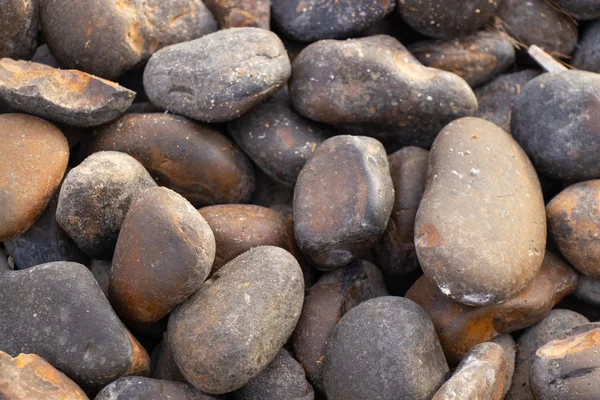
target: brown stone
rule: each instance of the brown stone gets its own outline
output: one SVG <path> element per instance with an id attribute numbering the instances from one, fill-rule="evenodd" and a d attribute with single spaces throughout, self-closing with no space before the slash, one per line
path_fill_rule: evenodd
<path id="1" fill-rule="evenodd" d="M 413 285 L 406 296 L 423 307 L 432 319 L 449 363 L 457 364 L 469 350 L 476 345 L 487 341 L 501 334 L 512 332 L 525 328 L 537 322 L 547 315 L 556 303 L 576 289 L 578 274 L 560 257 L 548 252 L 545 257 L 541 269 L 529 286 L 513 299 L 502 304 L 483 307 L 473 307 L 454 302 L 444 295 L 433 281 L 424 276 Z"/>
<path id="2" fill-rule="evenodd" d="M 219 29 L 225 29 L 235 27 L 256 27 L 270 30 L 270 16 L 271 0 L 204 0 L 203 2 L 215 17 L 218 23 Z"/>
<path id="3" fill-rule="evenodd" d="M 547 214 L 549 231 L 562 254 L 578 271 L 594 279 L 600 279 L 600 180 L 591 180 L 569 186 L 552 199 L 547 206 Z"/>
<path id="4" fill-rule="evenodd" d="M 32 400 L 36 399 L 53 400 L 88 400 L 87 396 L 73 381 L 42 358 L 34 354 L 20 354 L 14 358 L 0 350 L 0 397 L 4 400 Z"/>
<path id="5" fill-rule="evenodd" d="M 106 125 L 95 130 L 95 134 L 85 145 L 85 154 L 106 150 L 125 152 L 135 158 L 147 169 L 158 184 L 176 191 L 197 207 L 222 203 L 243 203 L 248 201 L 254 188 L 254 174 L 250 163 L 246 156 L 223 135 L 214 130 L 195 123 L 183 117 L 165 114 L 128 114 L 110 124 Z"/>
<path id="6" fill-rule="evenodd" d="M 420 270 L 415 250 L 414 239 L 414 228 L 415 218 L 425 187 L 427 175 L 429 152 L 417 147 L 406 147 L 388 156 L 390 171 L 395 193 L 395 200 L 393 210 L 386 229 L 383 235 L 375 247 L 375 253 L 380 266 L 384 272 L 390 275 L 409 275 Z"/>
<path id="7" fill-rule="evenodd" d="M 122 225 L 113 259 L 109 282 L 109 298 L 115 310 L 125 321 L 137 324 L 149 324 L 157 322 L 198 289 L 208 275 L 215 256 L 215 238 L 211 229 L 202 216 L 180 195 L 164 187 L 155 187 L 142 192 L 133 200 Z"/>
<path id="8" fill-rule="evenodd" d="M 136 93 L 113 82 L 76 70 L 62 70 L 42 64 L 5 58 L 0 60 L 0 98 L 14 108 L 56 122 L 76 126 L 85 127 L 103 124 L 112 120 L 123 114 L 132 103 Z"/>
<path id="9" fill-rule="evenodd" d="M 511 334 L 503 334 L 492 339 L 491 342 L 495 343 L 501 346 L 504 350 L 506 358 L 506 366 L 505 381 L 503 393 L 505 396 L 508 391 L 512 383 L 513 378 L 515 370 L 515 362 L 517 347 L 516 343 Z"/>
<path id="10" fill-rule="evenodd" d="M 0 241 L 6 240 L 16 236 L 27 230 L 38 218 L 43 212 L 60 183 L 67 166 L 69 151 L 67 140 L 60 130 L 52 124 L 39 118 L 23 114 L 1 114 L 0 119 L 0 185 Z"/>
<path id="11" fill-rule="evenodd" d="M 373 298 L 388 295 L 381 273 L 376 266 L 366 261 L 359 260 L 352 263 L 345 268 L 326 273 L 315 285 L 308 289 L 301 315 L 295 330 L 293 337 L 294 352 L 298 360 L 302 365 L 311 383 L 320 390 L 324 391 L 322 372 L 324 355 L 329 336 L 339 321 L 345 313 L 362 302 Z"/>
<path id="12" fill-rule="evenodd" d="M 115 79 L 125 72 L 145 62 L 155 51 L 166 46 L 195 39 L 216 30 L 216 21 L 201 0 L 171 0 L 167 2 L 162 0 L 109 0 L 98 2 L 94 0 L 79 0 L 75 2 L 65 2 L 54 0 L 43 0 L 40 7 L 40 15 L 43 34 L 52 52 L 63 67 L 77 69 L 109 79 Z"/>
<path id="13" fill-rule="evenodd" d="M 427 185 L 415 219 L 415 243 L 418 259 L 425 275 L 433 279 L 443 293 L 455 301 L 474 306 L 499 304 L 514 298 L 534 279 L 542 263 L 546 242 L 546 222 L 543 196 L 537 174 L 526 154 L 512 137 L 493 123 L 479 118 L 462 118 L 449 123 L 437 137 L 430 151 Z"/>
<path id="14" fill-rule="evenodd" d="M 0 14 L 0 25 L 2 29 L 0 32 L 0 58 L 4 57 L 8 57 L 16 59 L 30 59 L 34 54 L 38 41 L 38 6 L 39 0 L 5 0 L 2 4 L 2 11 Z"/>
<path id="15" fill-rule="evenodd" d="M 481 343 L 474 347 L 469 351 L 461 362 L 452 376 L 438 391 L 432 399 L 433 400 L 473 399 L 482 400 L 502 400 L 504 395 L 505 378 L 506 368 L 506 356 L 502 347 L 494 343 Z"/>
<path id="16" fill-rule="evenodd" d="M 420 42 L 410 46 L 409 51 L 425 66 L 451 72 L 461 77 L 473 87 L 477 86 L 487 81 L 513 64 L 515 60 L 515 51 L 509 36 L 503 33 L 487 31 L 483 30 L 464 38 L 453 40 Z"/>

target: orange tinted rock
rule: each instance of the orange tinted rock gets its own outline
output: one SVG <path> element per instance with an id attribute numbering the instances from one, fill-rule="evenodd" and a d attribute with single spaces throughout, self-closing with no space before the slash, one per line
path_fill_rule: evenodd
<path id="1" fill-rule="evenodd" d="M 552 199 L 547 206 L 547 215 L 550 234 L 563 255 L 578 271 L 594 279 L 600 279 L 600 180 L 593 180 L 582 182 L 569 186 Z"/>
<path id="2" fill-rule="evenodd" d="M 243 203 L 248 201 L 254 188 L 254 175 L 251 164 L 245 155 L 224 136 L 215 130 L 202 126 L 182 117 L 172 115 L 150 113 L 152 114 L 128 114 L 110 124 L 95 129 L 95 135 L 85 144 L 85 154 L 106 150 L 125 152 L 138 160 L 161 186 L 165 186 L 179 193 L 197 207 L 222 203 Z"/>
<path id="3" fill-rule="evenodd" d="M 75 70 L 62 70 L 38 63 L 23 61 L 17 61 L 5 58 L 0 60 L 0 98 L 16 109 L 57 122 L 75 126 L 80 126 L 84 127 L 98 125 L 108 122 L 123 114 L 132 103 L 136 93 L 115 83 Z"/>
<path id="4" fill-rule="evenodd" d="M 535 277 L 531 284 L 516 297 L 502 304 L 482 307 L 473 307 L 454 302 L 444 295 L 433 281 L 423 275 L 411 288 L 405 296 L 424 308 L 434 323 L 449 364 L 457 364 L 470 348 L 476 345 L 487 341 L 503 333 L 513 332 L 528 327 L 545 317 L 556 303 L 576 289 L 578 274 L 561 258 L 551 253 L 547 253 L 539 273 Z"/>
<path id="5" fill-rule="evenodd" d="M 270 30 L 270 14 L 271 0 L 203 0 L 204 3 L 216 18 L 220 29 L 225 29 L 235 27 L 256 27 Z"/>
<path id="6" fill-rule="evenodd" d="M 50 123 L 41 119 L 24 114 L 2 114 L 0 118 L 0 183 L 0 241 L 12 238 L 27 230 L 41 215 L 60 183 L 67 166 L 69 151 L 67 140 L 60 130 Z"/>
<path id="7" fill-rule="evenodd" d="M 9 57 L 17 59 L 30 59 L 34 54 L 38 40 L 38 4 L 39 0 L 6 0 L 2 2 L 2 8 L 0 14 L 0 25 L 2 28 L 0 31 L 0 58 L 5 57 Z"/>
<path id="8" fill-rule="evenodd" d="M 175 192 L 163 187 L 156 187 L 141 192 L 133 201 L 124 219 L 115 250 L 109 281 L 109 298 L 116 312 L 126 321 L 139 324 L 150 324 L 158 321 L 165 316 L 178 304 L 182 302 L 200 287 L 208 275 L 215 256 L 215 239 L 210 227 L 189 202 Z"/>
<path id="9" fill-rule="evenodd" d="M 108 0 L 99 2 L 95 0 L 79 0 L 75 2 L 65 2 L 53 0 L 41 1 L 40 12 L 43 34 L 52 52 L 63 67 L 79 69 L 109 79 L 115 79 L 130 69 L 144 63 L 156 50 L 172 44 L 191 40 L 216 30 L 216 22 L 201 0 L 149 0 L 145 1 L 131 0 Z M 86 23 L 77 23 L 83 19 Z"/>
<path id="10" fill-rule="evenodd" d="M 56 400 L 88 400 L 87 396 L 75 383 L 45 360 L 34 354 L 21 354 L 13 358 L 0 350 L 0 397 L 4 400 L 28 400 L 33 399 Z"/>

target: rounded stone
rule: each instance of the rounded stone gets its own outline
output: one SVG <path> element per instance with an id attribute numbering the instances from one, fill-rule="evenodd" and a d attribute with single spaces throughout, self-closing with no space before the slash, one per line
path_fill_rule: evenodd
<path id="1" fill-rule="evenodd" d="M 135 376 L 136 377 L 122 377 L 112 382 L 100 391 L 93 400 L 169 400 L 173 399 L 190 400 L 217 400 L 213 397 L 205 394 L 188 384 Z"/>
<path id="2" fill-rule="evenodd" d="M 94 130 L 95 135 L 84 143 L 84 154 L 110 150 L 127 153 L 140 162 L 148 171 L 159 185 L 168 187 L 180 194 L 197 207 L 222 203 L 244 203 L 249 200 L 253 190 L 255 180 L 252 166 L 247 157 L 223 135 L 217 131 L 195 123 L 183 117 L 166 114 L 151 113 L 147 114 L 128 114 L 117 120 Z"/>
<path id="3" fill-rule="evenodd" d="M 109 282 L 109 298 L 118 315 L 126 321 L 136 324 L 149 324 L 157 322 L 166 315 L 176 306 L 196 291 L 208 276 L 215 257 L 215 238 L 211 229 L 205 220 L 188 201 L 176 193 L 164 187 L 155 187 L 143 191 L 134 198 L 122 224 L 113 259 Z"/>
<path id="4" fill-rule="evenodd" d="M 431 321 L 425 312 L 415 303 L 404 298 L 387 296 L 369 300 L 350 310 L 339 322 L 330 337 L 326 348 L 323 369 L 325 390 L 328 400 L 345 400 L 372 399 L 389 400 L 401 398 L 420 400 L 430 399 L 443 382 L 448 371 L 448 367 Z"/>
<path id="5" fill-rule="evenodd" d="M 564 72 L 544 74 L 532 80 L 523 87 L 515 102 L 512 118 L 512 132 L 514 137 L 528 154 L 539 172 L 551 178 L 570 181 L 581 181 L 600 177 L 600 160 L 596 156 L 600 150 L 600 143 L 596 140 L 600 133 L 600 94 L 600 75 L 583 71 L 564 71 Z"/>
<path id="6" fill-rule="evenodd" d="M 319 41 L 308 46 L 294 59 L 293 68 L 294 72 L 290 84 L 290 98 L 295 109 L 308 118 L 335 126 L 341 131 L 357 135 L 375 136 L 387 146 L 395 150 L 402 146 L 414 145 L 428 148 L 443 126 L 457 118 L 471 115 L 477 110 L 477 102 L 474 94 L 468 84 L 455 74 L 422 66 L 401 43 L 391 36 L 377 35 L 364 38 L 341 41 L 333 40 Z"/>
<path id="7" fill-rule="evenodd" d="M 170 347 L 176 362 L 187 381 L 205 393 L 222 394 L 238 389 L 246 384 L 270 363 L 290 336 L 300 316 L 304 294 L 302 271 L 293 256 L 281 248 L 270 246 L 260 246 L 246 252 L 229 262 L 200 287 L 198 291 L 170 314 L 168 331 Z"/>
<path id="8" fill-rule="evenodd" d="M 306 163 L 299 176 L 295 187 L 293 208 L 295 235 L 302 254 L 319 269 L 330 270 L 341 267 L 362 256 L 372 248 L 385 230 L 392 210 L 394 199 L 394 191 L 385 150 L 378 140 L 366 137 L 343 135 L 329 138 L 316 149 L 312 158 Z"/>
<path id="9" fill-rule="evenodd" d="M 130 156 L 124 153 L 109 151 L 93 153 L 78 166 L 70 171 L 65 178 L 60 191 L 56 215 L 57 222 L 84 252 L 95 258 L 110 259 L 114 251 L 121 226 L 133 198 L 136 194 L 146 189 L 157 186 L 155 182 L 141 164 Z"/>
<path id="10" fill-rule="evenodd" d="M 600 21 L 596 20 L 589 23 L 586 29 L 584 29 L 575 51 L 573 55 L 572 64 L 577 69 L 598 73 L 600 72 L 600 52 L 598 49 L 598 44 L 600 41 Z"/>
<path id="11" fill-rule="evenodd" d="M 575 18 L 581 20 L 592 20 L 600 17 L 600 3 L 595 0 L 556 0 L 556 4 L 569 14 Z"/>
<path id="12" fill-rule="evenodd" d="M 458 2 L 451 0 L 400 0 L 398 4 L 397 10 L 407 24 L 420 33 L 435 38 L 453 38 L 467 35 L 479 29 L 494 16 L 501 1 L 497 0 L 469 0 Z"/>
<path id="13" fill-rule="evenodd" d="M 205 122 L 223 122 L 235 119 L 274 94 L 288 79 L 291 74 L 290 62 L 282 42 L 273 32 L 257 28 L 231 28 L 210 34 L 200 39 L 170 46 L 155 53 L 150 59 L 144 71 L 144 87 L 147 95 L 152 103 L 166 110 Z"/>
<path id="14" fill-rule="evenodd" d="M 55 191 L 59 186 L 66 169 L 69 157 L 69 150 L 67 139 L 59 129 L 52 124 L 39 118 L 23 114 L 1 114 L 0 120 L 0 194 L 0 242 L 12 238 L 24 232 L 31 227 L 43 212 Z"/>
<path id="15" fill-rule="evenodd" d="M 38 41 L 38 4 L 39 0 L 5 0 L 2 4 L 2 11 L 0 14 L 0 25 L 3 29 L 0 33 L 0 58 L 6 57 L 14 59 L 30 59 L 34 54 Z"/>
<path id="16" fill-rule="evenodd" d="M 394 9 L 395 1 L 385 0 L 307 0 L 272 0 L 273 19 L 275 23 L 285 36 L 297 41 L 310 42 L 325 39 L 342 39 L 354 36 L 379 22 Z"/>
<path id="17" fill-rule="evenodd" d="M 40 16 L 43 34 L 53 54 L 59 61 L 62 67 L 77 69 L 109 79 L 116 79 L 125 72 L 146 62 L 151 55 L 159 49 L 172 44 L 192 40 L 216 30 L 216 21 L 201 0 L 171 0 L 167 2 L 160 0 L 108 0 L 100 2 L 93 0 L 80 0 L 72 3 L 59 0 L 43 0 L 40 5 Z"/>
<path id="18" fill-rule="evenodd" d="M 493 123 L 479 118 L 463 118 L 448 124 L 437 137 L 430 151 L 428 181 L 415 221 L 415 245 L 418 258 L 425 274 L 434 280 L 443 293 L 455 301 L 474 306 L 500 304 L 513 298 L 532 281 L 540 269 L 546 245 L 546 222 L 543 197 L 537 174 L 525 153 L 513 138 Z M 469 259 L 468 269 L 464 264 Z"/>
<path id="19" fill-rule="evenodd" d="M 393 210 L 384 234 L 378 242 L 374 250 L 380 266 L 386 274 L 394 276 L 407 276 L 419 271 L 420 268 L 415 251 L 414 238 L 414 227 L 416 214 L 425 188 L 428 167 L 429 151 L 416 147 L 406 147 L 388 156 L 390 171 L 395 193 L 395 200 Z"/>

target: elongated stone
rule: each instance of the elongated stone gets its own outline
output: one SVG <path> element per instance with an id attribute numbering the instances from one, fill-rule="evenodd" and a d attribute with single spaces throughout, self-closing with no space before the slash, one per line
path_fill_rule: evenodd
<path id="1" fill-rule="evenodd" d="M 385 150 L 379 142 L 371 138 L 341 135 L 328 139 L 317 148 L 312 158 L 307 162 L 299 175 L 295 189 L 293 207 L 296 239 L 303 254 L 320 269 L 329 270 L 344 266 L 363 255 L 373 246 L 385 230 L 393 207 L 394 191 Z"/>
<path id="2" fill-rule="evenodd" d="M 112 120 L 124 113 L 134 100 L 135 92 L 120 86 L 116 83 L 99 78 L 77 70 L 62 70 L 38 63 L 8 59 L 0 59 L 0 98 L 15 109 L 56 122 L 75 126 L 86 127 L 103 124 Z"/>
<path id="3" fill-rule="evenodd" d="M 536 172 L 524 151 L 512 137 L 497 126 L 485 120 L 476 118 L 463 118 L 448 124 L 436 139 L 430 151 L 428 181 L 415 221 L 415 245 L 418 258 L 425 274 L 437 283 L 443 293 L 455 301 L 474 306 L 500 304 L 513 298 L 533 281 L 542 263 L 546 241 L 546 222 L 542 192 Z"/>

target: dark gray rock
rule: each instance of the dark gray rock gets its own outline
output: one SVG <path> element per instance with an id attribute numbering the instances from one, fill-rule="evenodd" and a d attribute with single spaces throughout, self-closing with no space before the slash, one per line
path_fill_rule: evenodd
<path id="1" fill-rule="evenodd" d="M 592 72 L 599 73 L 600 71 L 600 21 L 592 21 L 583 32 L 582 36 L 574 53 L 572 63 L 575 68 Z"/>
<path id="2" fill-rule="evenodd" d="M 235 119 L 272 95 L 287 81 L 291 74 L 290 62 L 282 42 L 273 32 L 257 28 L 232 28 L 216 32 L 199 39 L 167 47 L 155 53 L 150 59 L 144 72 L 144 87 L 151 102 L 161 108 L 199 120 L 209 122 L 222 122 Z"/>
<path id="3" fill-rule="evenodd" d="M 577 19 L 584 20 L 588 20 L 595 19 L 600 17 L 600 3 L 596 0 L 556 0 L 556 4 L 572 16 Z"/>
<path id="4" fill-rule="evenodd" d="M 78 166 L 70 171 L 65 178 L 59 194 L 56 218 L 59 224 L 83 251 L 93 257 L 103 259 L 110 259 L 114 251 L 121 226 L 133 198 L 138 192 L 157 185 L 141 164 L 132 157 L 124 153 L 106 151 L 92 154 L 88 157 Z"/>
<path id="5" fill-rule="evenodd" d="M 324 39 L 343 39 L 355 35 L 380 21 L 394 9 L 395 1 L 385 0 L 307 0 L 272 0 L 272 10 L 275 23 L 284 35 L 294 40 L 308 42 Z"/>
<path id="6" fill-rule="evenodd" d="M 4 0 L 1 5 L 0 20 L 0 54 L 0 58 L 7 57 L 15 59 L 30 59 L 34 53 L 38 42 L 38 6 L 39 0 Z"/>
<path id="7" fill-rule="evenodd" d="M 585 303 L 600 309 L 600 280 L 595 279 L 582 275 L 581 275 L 576 289 L 573 295 L 579 300 Z"/>
<path id="8" fill-rule="evenodd" d="M 120 378 L 112 382 L 100 391 L 94 400 L 192 400 L 214 400 L 215 398 L 205 394 L 196 389 L 191 385 L 179 382 L 175 382 L 135 376 L 137 377 L 126 377 Z"/>
<path id="9" fill-rule="evenodd" d="M 359 400 L 370 399 L 375 400 L 402 399 L 430 399 L 443 382 L 448 371 L 448 367 L 432 323 L 426 313 L 412 301 L 398 297 L 382 297 L 366 301 L 348 312 L 337 325 L 328 342 L 324 360 L 324 381 L 327 398 L 331 400 Z"/>

